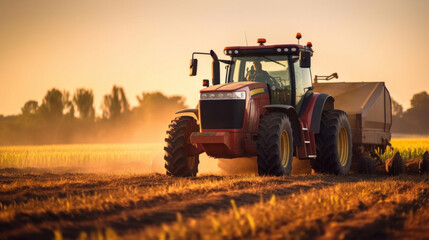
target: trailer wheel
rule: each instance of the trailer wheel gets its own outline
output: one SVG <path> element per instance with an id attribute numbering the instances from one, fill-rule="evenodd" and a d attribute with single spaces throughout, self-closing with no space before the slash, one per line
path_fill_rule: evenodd
<path id="1" fill-rule="evenodd" d="M 339 110 L 332 110 L 330 111 L 326 111 L 322 113 L 321 126 L 319 134 L 316 134 L 315 138 L 316 142 L 317 158 L 311 160 L 312 167 L 316 172 L 346 175 L 350 170 L 352 155 L 352 138 L 350 125 L 346 113 Z"/>
<path id="2" fill-rule="evenodd" d="M 368 153 L 365 153 L 361 156 L 360 161 L 360 165 L 359 172 L 363 174 L 376 174 L 375 161 Z"/>
<path id="3" fill-rule="evenodd" d="M 171 121 L 171 123 L 167 132 L 167 138 L 165 139 L 166 145 L 164 148 L 165 152 L 164 158 L 165 162 L 166 174 L 170 176 L 183 177 L 196 176 L 198 171 L 199 155 L 197 152 L 197 148 L 190 143 L 190 136 L 192 132 L 198 132 L 199 128 L 194 118 L 185 116 L 178 117 Z"/>
<path id="4" fill-rule="evenodd" d="M 275 175 L 274 176 L 289 175 L 292 169 L 293 151 L 293 138 L 291 124 L 287 115 L 279 112 L 272 112 L 261 117 L 258 130 L 257 151 L 257 158 L 258 174 L 261 175 Z"/>

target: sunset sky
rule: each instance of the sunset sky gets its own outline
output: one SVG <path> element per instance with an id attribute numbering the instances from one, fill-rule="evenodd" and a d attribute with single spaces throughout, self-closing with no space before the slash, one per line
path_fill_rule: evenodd
<path id="1" fill-rule="evenodd" d="M 300 31 L 303 35 L 302 44 L 311 41 L 315 52 L 312 64 L 312 73 L 321 75 L 338 72 L 341 81 L 385 81 L 392 97 L 407 108 L 413 94 L 424 90 L 429 91 L 429 45 L 429 0 L 374 0 L 284 1 L 212 1 L 190 0 L 184 1 L 104 0 L 100 1 L 78 0 L 61 1 L 55 0 L 26 1 L 22 0 L 0 0 L 0 115 L 17 114 L 27 100 L 36 100 L 40 103 L 47 90 L 54 87 L 74 93 L 75 89 L 81 87 L 93 89 L 95 94 L 95 108 L 100 107 L 102 97 L 109 92 L 114 84 L 123 87 L 132 106 L 137 104 L 136 96 L 143 92 L 160 91 L 169 95 L 181 94 L 187 98 L 187 104 L 192 107 L 196 105 L 202 79 L 211 77 L 210 58 L 200 57 L 198 76 L 189 77 L 189 62 L 192 52 L 215 50 L 220 58 L 227 58 L 222 52 L 225 46 L 246 45 L 245 32 L 250 45 L 256 45 L 256 38 L 263 37 L 267 39 L 267 44 L 296 43 L 295 34 Z"/>

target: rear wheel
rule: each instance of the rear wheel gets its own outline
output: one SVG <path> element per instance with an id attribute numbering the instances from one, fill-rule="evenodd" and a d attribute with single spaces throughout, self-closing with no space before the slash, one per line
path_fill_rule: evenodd
<path id="1" fill-rule="evenodd" d="M 191 117 L 184 116 L 182 117 L 178 117 L 171 121 L 171 123 L 167 132 L 167 138 L 165 139 L 166 145 L 164 149 L 165 153 L 164 157 L 165 161 L 166 174 L 172 176 L 183 177 L 194 176 L 198 173 L 199 155 L 197 152 L 197 148 L 190 143 L 190 136 L 192 132 L 198 132 L 199 128 L 195 119 Z"/>
<path id="2" fill-rule="evenodd" d="M 352 138 L 350 125 L 346 113 L 339 110 L 323 111 L 321 123 L 320 133 L 315 135 L 316 141 L 317 158 L 312 160 L 311 161 L 312 168 L 317 172 L 339 174 L 343 175 L 348 173 L 350 169 L 352 157 Z"/>
<path id="3" fill-rule="evenodd" d="M 272 112 L 261 117 L 258 130 L 257 151 L 257 156 L 258 174 L 261 175 L 275 175 L 274 176 L 289 175 L 292 169 L 293 151 L 293 141 L 291 124 L 287 115 L 277 112 Z"/>

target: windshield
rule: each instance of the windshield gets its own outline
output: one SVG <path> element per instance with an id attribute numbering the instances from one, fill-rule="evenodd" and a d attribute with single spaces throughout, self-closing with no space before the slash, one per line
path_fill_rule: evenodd
<path id="1" fill-rule="evenodd" d="M 258 56 L 256 57 L 233 57 L 230 73 L 229 82 L 235 82 L 250 81 L 267 83 L 268 85 L 273 104 L 291 104 L 290 94 L 291 84 L 287 56 Z"/>

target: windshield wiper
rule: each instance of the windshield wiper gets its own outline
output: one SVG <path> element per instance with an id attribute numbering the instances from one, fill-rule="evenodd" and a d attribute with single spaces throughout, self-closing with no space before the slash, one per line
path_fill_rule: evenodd
<path id="1" fill-rule="evenodd" d="M 266 59 L 267 59 L 280 65 L 284 67 L 287 67 L 285 65 L 275 60 L 269 58 L 265 56 L 262 57 Z"/>

